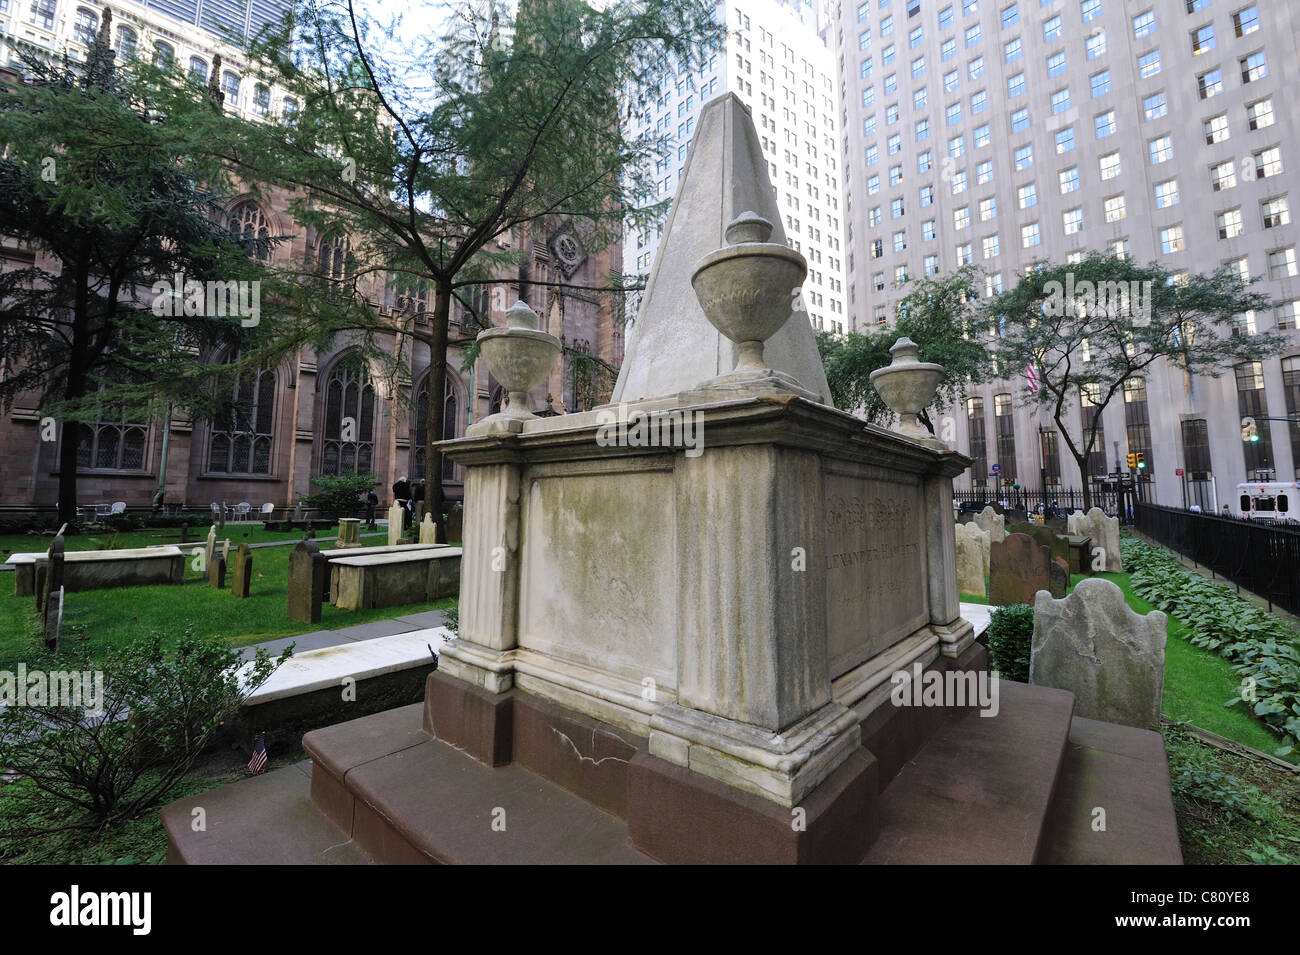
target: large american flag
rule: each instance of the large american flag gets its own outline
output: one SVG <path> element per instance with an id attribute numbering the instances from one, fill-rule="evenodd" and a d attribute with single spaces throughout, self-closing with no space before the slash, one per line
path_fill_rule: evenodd
<path id="1" fill-rule="evenodd" d="M 267 764 L 268 758 L 264 740 L 264 734 L 259 734 L 256 740 L 252 757 L 249 762 L 247 768 L 250 773 L 255 775 L 263 772 Z"/>
<path id="2" fill-rule="evenodd" d="M 1036 392 L 1039 387 L 1039 381 L 1037 372 L 1032 362 L 1026 365 L 1026 378 L 1028 390 L 1032 393 Z"/>

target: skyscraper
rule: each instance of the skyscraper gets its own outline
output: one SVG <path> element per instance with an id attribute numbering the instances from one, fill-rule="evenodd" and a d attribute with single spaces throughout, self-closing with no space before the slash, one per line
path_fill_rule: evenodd
<path id="1" fill-rule="evenodd" d="M 1300 477 L 1300 426 L 1274 421 L 1257 443 L 1242 442 L 1240 417 L 1300 415 L 1300 286 L 1289 194 L 1300 169 L 1300 117 L 1285 91 L 1297 81 L 1297 12 L 1287 2 L 1210 0 L 869 0 L 841 5 L 837 40 L 841 83 L 849 324 L 856 330 L 887 323 L 909 279 L 974 262 L 986 272 L 985 293 L 996 294 L 1037 262 L 1070 262 L 1091 249 L 1160 263 L 1175 272 L 1202 273 L 1230 264 L 1281 305 L 1270 313 L 1240 315 L 1236 333 L 1249 335 L 1271 326 L 1287 331 L 1292 345 L 1277 358 L 1227 369 L 1222 378 L 1187 377 L 1162 362 L 1128 384 L 1103 415 L 1104 446 L 1094 453 L 1088 473 L 1107 473 L 1130 451 L 1144 452 L 1157 502 L 1222 508 L 1236 483 L 1274 470 L 1279 481 Z M 1045 471 L 1048 486 L 1079 487 L 1073 460 L 1058 450 L 1054 424 L 1022 405 L 1024 374 L 971 390 L 965 408 L 953 408 L 959 449 L 977 460 L 958 486 L 982 487 L 993 464 L 1036 490 Z M 1072 413 L 1075 423 L 1095 412 L 1083 397 Z"/>
<path id="2" fill-rule="evenodd" d="M 808 259 L 809 274 L 804 286 L 804 304 L 814 328 L 845 332 L 843 233 L 834 60 L 825 40 L 827 19 L 824 4 L 792 0 L 788 5 L 772 0 L 725 1 L 717 6 L 718 21 L 727 23 L 728 35 L 724 44 L 705 52 L 703 67 L 694 73 L 677 64 L 666 64 L 656 86 L 630 93 L 628 126 L 630 134 L 671 135 L 673 152 L 659 160 L 653 172 L 655 187 L 648 204 L 670 198 L 677 189 L 700 109 L 706 100 L 732 91 L 751 109 L 791 245 Z M 641 276 L 649 275 L 662 233 L 662 228 L 631 231 L 624 241 L 624 261 Z"/>

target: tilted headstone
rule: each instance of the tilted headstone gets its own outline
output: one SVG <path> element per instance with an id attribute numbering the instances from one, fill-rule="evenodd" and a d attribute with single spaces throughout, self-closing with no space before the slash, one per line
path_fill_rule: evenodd
<path id="1" fill-rule="evenodd" d="M 213 523 L 208 533 L 204 550 L 204 557 L 203 570 L 205 574 L 213 561 L 216 545 L 216 538 L 217 526 Z"/>
<path id="2" fill-rule="evenodd" d="M 294 521 L 301 521 L 303 514 L 303 504 L 300 499 L 295 506 L 293 517 Z"/>
<path id="3" fill-rule="evenodd" d="M 1059 601 L 1043 594 L 1036 599 L 1030 663 L 1030 683 L 1062 689 L 1075 694 L 1075 716 L 1156 730 L 1160 725 L 1167 627 L 1167 616 L 1156 609 L 1143 616 L 1130 609 L 1119 586 L 1100 577 L 1081 581 L 1069 596 Z"/>
<path id="4" fill-rule="evenodd" d="M 321 618 L 321 607 L 327 569 L 325 560 L 314 541 L 303 540 L 295 546 L 289 557 L 287 617 L 301 622 L 318 623 Z"/>
<path id="5" fill-rule="evenodd" d="M 61 631 L 65 593 L 65 589 L 61 586 L 58 590 L 51 593 L 47 602 L 46 614 L 43 626 L 43 633 L 45 646 L 56 653 L 61 650 Z"/>
<path id="6" fill-rule="evenodd" d="M 433 522 L 431 513 L 426 513 L 422 521 L 419 526 L 419 543 L 424 544 L 432 544 L 437 543 L 437 525 Z"/>
<path id="7" fill-rule="evenodd" d="M 991 545 L 989 603 L 995 606 L 1006 606 L 1016 604 L 1033 604 L 1038 590 L 1050 591 L 1050 550 L 1025 535 L 1012 533 L 1005 540 Z"/>
<path id="8" fill-rule="evenodd" d="M 36 608 L 42 615 L 43 625 L 48 619 L 50 596 L 63 590 L 64 582 L 65 541 L 61 530 L 54 538 L 45 558 L 36 561 Z"/>
<path id="9" fill-rule="evenodd" d="M 1091 537 L 1094 553 L 1100 547 L 1104 553 L 1104 570 L 1108 572 L 1123 572 L 1123 567 L 1120 549 L 1119 524 L 1118 517 L 1109 517 L 1099 508 L 1094 506 L 1085 514 L 1080 511 L 1071 512 L 1068 519 L 1068 530 L 1071 535 Z"/>
<path id="10" fill-rule="evenodd" d="M 991 506 L 986 506 L 974 519 L 975 523 L 984 531 L 990 535 L 990 544 L 1002 542 L 1006 537 L 1005 520 L 1002 515 L 995 512 Z"/>
<path id="11" fill-rule="evenodd" d="M 399 544 L 402 534 L 404 509 L 399 503 L 395 502 L 387 511 L 388 524 L 387 531 L 388 546 L 395 546 Z"/>
<path id="12" fill-rule="evenodd" d="M 236 552 L 233 565 L 232 588 L 233 595 L 240 598 L 246 598 L 250 595 L 250 591 L 253 560 L 248 543 L 241 543 Z"/>
<path id="13" fill-rule="evenodd" d="M 987 541 L 987 535 L 975 525 L 958 525 L 956 537 L 957 580 L 959 593 L 983 597 L 987 595 L 987 588 L 984 571 L 985 557 L 985 549 L 983 543 Z M 966 526 L 975 529 L 973 534 L 966 531 Z"/>

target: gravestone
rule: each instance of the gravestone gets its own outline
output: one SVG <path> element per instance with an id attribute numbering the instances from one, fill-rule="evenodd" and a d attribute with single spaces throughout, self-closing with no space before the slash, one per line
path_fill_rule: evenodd
<path id="1" fill-rule="evenodd" d="M 394 502 L 387 512 L 388 525 L 387 529 L 388 541 L 388 546 L 395 546 L 399 544 L 402 536 L 404 508 L 398 503 Z"/>
<path id="2" fill-rule="evenodd" d="M 223 589 L 225 585 L 226 572 L 227 568 L 226 559 L 223 553 L 218 552 L 214 554 L 212 561 L 208 566 L 208 581 L 209 585 L 217 589 Z"/>
<path id="3" fill-rule="evenodd" d="M 301 622 L 320 623 L 322 596 L 325 587 L 326 562 L 315 543 L 304 539 L 295 546 L 289 558 L 287 617 Z"/>
<path id="4" fill-rule="evenodd" d="M 1062 557 L 1052 557 L 1049 567 L 1049 591 L 1054 599 L 1060 599 L 1065 597 L 1069 588 L 1070 574 L 1068 563 Z"/>
<path id="5" fill-rule="evenodd" d="M 1123 568 L 1120 548 L 1119 525 L 1118 518 L 1107 516 L 1099 507 L 1093 507 L 1085 514 L 1079 510 L 1070 514 L 1068 520 L 1068 530 L 1071 535 L 1091 537 L 1094 552 L 1100 547 L 1104 553 L 1104 567 L 1099 568 L 1109 572 L 1122 572 Z"/>
<path id="6" fill-rule="evenodd" d="M 1069 596 L 1060 601 L 1041 594 L 1036 601 L 1030 663 L 1030 683 L 1067 690 L 1075 695 L 1075 716 L 1150 729 L 1159 730 L 1168 617 L 1156 609 L 1143 616 L 1130 609 L 1120 588 L 1109 580 L 1094 578 L 1082 581 Z"/>
<path id="7" fill-rule="evenodd" d="M 303 512 L 303 504 L 300 499 L 296 504 L 294 509 L 293 520 L 297 522 L 302 520 Z"/>
<path id="8" fill-rule="evenodd" d="M 995 512 L 991 506 L 986 506 L 974 519 L 976 524 L 990 536 L 990 544 L 1003 542 L 1007 535 L 1004 517 L 999 513 Z"/>
<path id="9" fill-rule="evenodd" d="M 253 560 L 248 543 L 241 543 L 237 549 L 233 565 L 232 592 L 235 597 L 246 598 L 250 595 L 250 589 Z"/>
<path id="10" fill-rule="evenodd" d="M 204 560 L 202 567 L 204 573 L 208 573 L 207 572 L 212 563 L 216 545 L 216 534 L 217 528 L 214 523 L 210 528 L 206 541 L 203 554 Z"/>
<path id="11" fill-rule="evenodd" d="M 180 543 L 183 544 L 188 542 L 188 537 L 189 527 L 188 522 L 183 521 L 180 525 Z"/>
<path id="12" fill-rule="evenodd" d="M 61 630 L 65 592 L 62 586 L 56 591 L 50 593 L 47 603 L 46 612 L 43 628 L 44 643 L 47 648 L 57 653 L 61 650 Z"/>
<path id="13" fill-rule="evenodd" d="M 995 606 L 1006 606 L 1016 604 L 1033 604 L 1037 590 L 1050 591 L 1050 550 L 1024 534 L 1011 534 L 1003 542 L 991 544 L 989 604 Z"/>
<path id="14" fill-rule="evenodd" d="M 422 521 L 419 526 L 419 543 L 424 544 L 433 544 L 437 543 L 437 525 L 433 522 L 431 513 L 426 513 Z"/>
<path id="15" fill-rule="evenodd" d="M 1069 554 L 1068 562 L 1072 573 L 1090 576 L 1092 572 L 1091 537 L 1068 536 Z"/>
<path id="16" fill-rule="evenodd" d="M 225 518 L 227 507 L 226 502 L 223 500 L 220 505 L 220 509 L 217 516 L 217 524 L 221 529 L 225 529 Z"/>
<path id="17" fill-rule="evenodd" d="M 339 522 L 338 534 L 336 542 L 335 549 L 354 547 L 360 547 L 360 518 L 341 518 Z"/>
<path id="18" fill-rule="evenodd" d="M 64 586 L 64 573 L 65 543 L 62 527 L 51 544 L 46 556 L 37 561 L 35 569 L 35 586 L 36 608 L 42 615 L 42 623 L 48 618 L 49 596 L 62 590 Z"/>
<path id="19" fill-rule="evenodd" d="M 982 597 L 987 596 L 987 586 L 985 576 L 986 549 L 987 535 L 973 525 L 958 525 L 956 531 L 957 578 L 959 592 Z M 967 527 L 973 528 L 974 533 L 967 531 Z"/>
<path id="20" fill-rule="evenodd" d="M 1054 558 L 1059 557 L 1068 561 L 1069 553 L 1068 539 L 1058 534 L 1045 525 L 1019 523 L 1008 526 L 1008 533 L 1020 533 L 1032 538 L 1040 545 L 1048 547 Z"/>

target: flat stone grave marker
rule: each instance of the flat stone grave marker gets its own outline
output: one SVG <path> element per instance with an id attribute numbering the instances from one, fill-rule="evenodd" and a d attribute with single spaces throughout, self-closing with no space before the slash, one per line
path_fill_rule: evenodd
<path id="1" fill-rule="evenodd" d="M 1038 590 L 1050 591 L 1050 550 L 1024 534 L 1011 534 L 1003 542 L 991 544 L 989 604 L 996 606 L 1007 606 L 1017 604 L 1033 604 Z"/>
<path id="2" fill-rule="evenodd" d="M 235 597 L 246 598 L 250 595 L 250 589 L 253 560 L 248 543 L 241 543 L 236 552 L 233 567 L 232 592 Z"/>
<path id="3" fill-rule="evenodd" d="M 1060 601 L 1041 593 L 1036 600 L 1030 662 L 1030 683 L 1067 690 L 1075 695 L 1075 716 L 1155 730 L 1159 730 L 1168 617 L 1158 609 L 1140 616 L 1127 605 L 1121 588 L 1102 577 L 1082 580 L 1071 594 Z"/>

